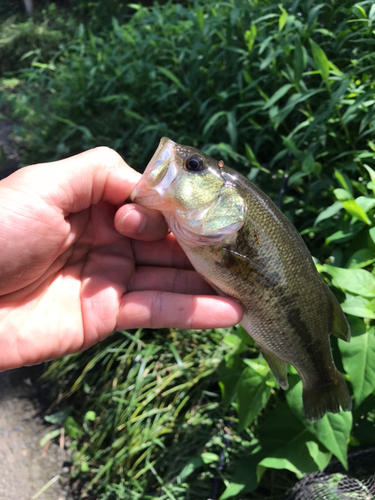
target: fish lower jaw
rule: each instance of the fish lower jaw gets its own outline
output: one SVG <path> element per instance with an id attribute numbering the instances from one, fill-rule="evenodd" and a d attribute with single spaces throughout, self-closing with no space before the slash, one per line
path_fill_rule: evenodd
<path id="1" fill-rule="evenodd" d="M 175 235 L 182 247 L 191 248 L 208 247 L 226 243 L 230 243 L 231 237 L 234 235 L 225 233 L 213 234 L 205 234 L 188 227 L 184 223 L 180 223 L 176 218 L 169 213 L 163 212 L 171 232 Z"/>

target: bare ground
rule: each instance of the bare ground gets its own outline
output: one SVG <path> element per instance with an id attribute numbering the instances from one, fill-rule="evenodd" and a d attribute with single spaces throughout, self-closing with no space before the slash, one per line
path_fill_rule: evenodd
<path id="1" fill-rule="evenodd" d="M 39 371 L 31 368 L 26 368 L 0 373 L 0 500 L 31 500 L 35 498 L 42 500 L 68 500 L 68 494 L 63 488 L 64 477 L 69 471 L 69 456 L 66 450 L 61 448 L 55 443 L 49 443 L 43 449 L 38 442 L 53 428 L 43 424 L 43 416 L 38 399 L 38 385 L 35 379 L 35 375 Z M 38 496 L 35 496 L 52 480 L 51 486 Z"/>

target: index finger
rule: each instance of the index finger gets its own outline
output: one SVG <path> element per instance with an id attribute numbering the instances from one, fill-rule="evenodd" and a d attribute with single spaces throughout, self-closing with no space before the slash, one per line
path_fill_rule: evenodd
<path id="1" fill-rule="evenodd" d="M 152 242 L 131 239 L 135 260 L 138 265 L 169 267 L 183 269 L 194 269 L 188 258 L 172 233 L 170 233 L 162 239 Z"/>

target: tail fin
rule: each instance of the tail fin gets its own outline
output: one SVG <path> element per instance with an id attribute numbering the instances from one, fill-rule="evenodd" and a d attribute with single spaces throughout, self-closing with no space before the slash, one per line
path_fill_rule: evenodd
<path id="1" fill-rule="evenodd" d="M 311 421 L 315 421 L 320 419 L 328 412 L 335 413 L 339 413 L 340 407 L 345 411 L 350 411 L 352 407 L 352 400 L 346 383 L 342 375 L 337 370 L 335 378 L 325 385 L 320 385 L 309 388 L 303 388 L 303 398 L 304 412 L 307 419 Z"/>

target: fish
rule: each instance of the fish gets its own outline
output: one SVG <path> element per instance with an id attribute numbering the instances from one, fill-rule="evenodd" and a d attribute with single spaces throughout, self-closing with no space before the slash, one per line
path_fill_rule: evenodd
<path id="1" fill-rule="evenodd" d="M 288 390 L 288 363 L 295 368 L 302 381 L 302 397 L 305 417 L 311 421 L 318 421 L 328 412 L 350 411 L 352 406 L 351 396 L 343 376 L 335 367 L 330 346 L 330 333 L 345 342 L 350 342 L 350 328 L 339 303 L 318 272 L 308 248 L 297 230 L 266 194 L 235 170 L 192 147 L 178 144 L 164 136 L 130 197 L 131 202 L 160 211 L 164 216 L 170 229 L 195 269 L 220 295 L 233 298 L 243 306 L 244 314 L 241 324 L 258 346 L 271 371 L 282 389 Z"/>

